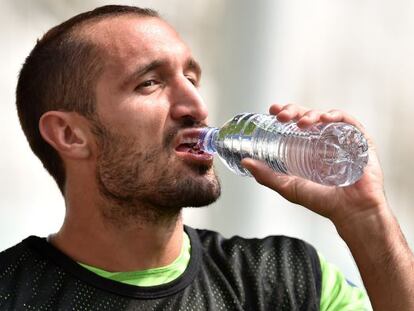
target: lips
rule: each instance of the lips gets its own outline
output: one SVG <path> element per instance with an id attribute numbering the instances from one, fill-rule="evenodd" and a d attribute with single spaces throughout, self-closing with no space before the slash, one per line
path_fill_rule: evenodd
<path id="1" fill-rule="evenodd" d="M 194 137 L 190 137 L 192 136 L 188 137 L 182 137 L 180 141 L 180 144 L 174 149 L 181 152 L 199 153 L 198 154 L 204 153 L 203 152 L 199 146 L 199 141 L 198 136 Z"/>
<path id="2" fill-rule="evenodd" d="M 189 152 L 194 151 L 198 149 L 199 151 L 198 145 L 200 133 L 200 129 L 185 129 L 180 132 L 177 136 L 174 142 L 175 148 L 175 150 L 183 152 Z"/>
<path id="3" fill-rule="evenodd" d="M 207 153 L 200 149 L 199 144 L 200 129 L 187 129 L 180 132 L 175 141 L 175 150 L 177 155 L 181 158 L 186 161 L 197 162 L 201 164 L 212 165 L 213 155 Z"/>

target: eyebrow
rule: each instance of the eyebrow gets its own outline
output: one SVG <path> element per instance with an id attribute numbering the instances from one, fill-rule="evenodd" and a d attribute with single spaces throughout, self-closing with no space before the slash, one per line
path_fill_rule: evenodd
<path id="1" fill-rule="evenodd" d="M 191 70 L 195 72 L 197 76 L 198 79 L 200 79 L 202 71 L 201 68 L 200 64 L 193 58 L 192 57 L 188 59 L 185 64 L 185 70 Z"/>
<path id="2" fill-rule="evenodd" d="M 146 74 L 159 68 L 167 66 L 168 62 L 167 60 L 154 60 L 154 61 L 139 67 L 121 83 L 122 87 L 125 87 L 142 76 Z M 184 65 L 184 71 L 189 70 L 194 71 L 197 76 L 197 79 L 200 79 L 201 75 L 201 67 L 195 59 L 191 57 L 187 59 Z"/>

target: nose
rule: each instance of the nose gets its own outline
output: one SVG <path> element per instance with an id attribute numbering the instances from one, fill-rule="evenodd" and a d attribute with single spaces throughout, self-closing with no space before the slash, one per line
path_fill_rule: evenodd
<path id="1" fill-rule="evenodd" d="M 208 115 L 207 108 L 196 86 L 191 83 L 187 78 L 183 76 L 176 80 L 176 82 L 172 85 L 170 93 L 170 112 L 172 119 L 178 120 L 187 119 L 192 119 L 195 121 L 200 122 L 206 119 Z"/>

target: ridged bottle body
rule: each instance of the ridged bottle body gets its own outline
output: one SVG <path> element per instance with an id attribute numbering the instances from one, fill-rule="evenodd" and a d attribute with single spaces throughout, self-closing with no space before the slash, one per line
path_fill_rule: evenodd
<path id="1" fill-rule="evenodd" d="M 344 123 L 333 123 L 321 124 L 305 129 L 301 129 L 293 122 L 283 123 L 278 121 L 275 116 L 259 114 L 244 113 L 236 116 L 219 129 L 214 128 L 206 129 L 202 132 L 201 148 L 210 153 L 217 152 L 219 156 L 228 167 L 237 174 L 251 176 L 250 172 L 241 166 L 241 160 L 247 157 L 264 161 L 274 170 L 280 173 L 302 177 L 324 185 L 346 186 L 358 181 L 368 160 L 368 146 L 366 140 L 360 131 L 351 125 Z"/>

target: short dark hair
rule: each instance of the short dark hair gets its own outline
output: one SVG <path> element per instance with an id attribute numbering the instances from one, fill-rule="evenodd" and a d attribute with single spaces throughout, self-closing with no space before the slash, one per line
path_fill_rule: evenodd
<path id="1" fill-rule="evenodd" d="M 64 187 L 66 178 L 64 164 L 57 151 L 42 138 L 39 129 L 39 120 L 44 113 L 51 110 L 68 111 L 74 111 L 90 119 L 95 115 L 95 94 L 94 90 L 97 79 L 103 67 L 99 46 L 91 41 L 76 35 L 76 31 L 87 23 L 99 21 L 106 18 L 129 14 L 137 15 L 143 17 L 160 17 L 156 11 L 133 6 L 107 5 L 77 15 L 49 30 L 37 43 L 23 64 L 18 80 L 16 92 L 16 104 L 20 123 L 31 148 L 57 183 L 60 190 L 64 195 Z"/>

